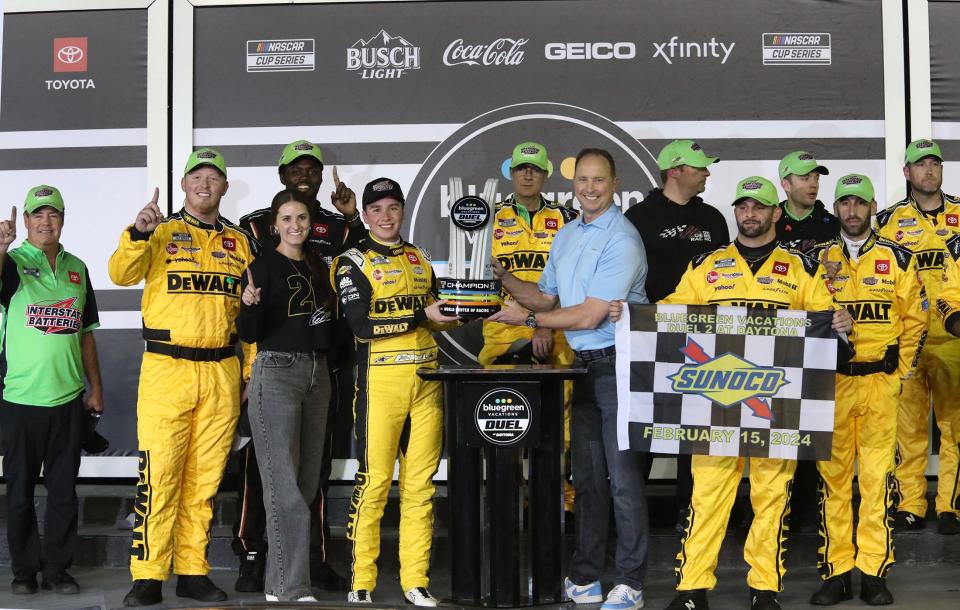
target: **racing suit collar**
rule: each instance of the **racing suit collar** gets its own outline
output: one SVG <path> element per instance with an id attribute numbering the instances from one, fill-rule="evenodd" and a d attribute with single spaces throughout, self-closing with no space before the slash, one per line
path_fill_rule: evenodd
<path id="1" fill-rule="evenodd" d="M 807 213 L 802 217 L 798 217 L 791 213 L 787 204 L 787 200 L 783 200 L 780 205 L 784 213 L 787 217 L 795 222 L 798 222 L 823 216 L 823 212 L 826 211 L 825 206 L 818 198 Z"/>
<path id="2" fill-rule="evenodd" d="M 867 237 L 860 247 L 857 256 L 858 259 L 866 254 L 876 243 L 877 234 L 872 228 Z M 834 238 L 833 242 L 839 244 L 845 258 L 849 261 L 851 258 L 850 254 L 848 250 L 846 241 L 841 234 Z"/>
<path id="3" fill-rule="evenodd" d="M 202 221 L 191 214 L 183 207 L 179 213 L 184 221 L 193 226 L 206 230 L 210 230 L 218 232 L 222 232 L 224 230 L 224 226 L 219 215 L 213 224 Z"/>
<path id="4" fill-rule="evenodd" d="M 402 239 L 399 243 L 393 244 L 387 244 L 379 241 L 371 235 L 368 239 L 371 249 L 379 254 L 387 256 L 399 256 L 404 253 L 405 245 Z"/>
<path id="5" fill-rule="evenodd" d="M 42 258 L 46 261 L 46 256 L 43 250 L 37 247 L 26 239 L 24 239 L 19 248 L 33 258 Z M 58 244 L 57 260 L 59 261 L 65 251 L 62 243 Z"/>

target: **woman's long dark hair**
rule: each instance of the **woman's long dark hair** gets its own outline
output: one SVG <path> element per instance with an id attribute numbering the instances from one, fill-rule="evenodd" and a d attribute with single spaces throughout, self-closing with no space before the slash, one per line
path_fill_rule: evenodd
<path id="1" fill-rule="evenodd" d="M 329 269 L 317 247 L 309 241 L 309 233 L 308 238 L 303 244 L 304 257 L 309 269 L 317 306 L 333 310 L 335 302 L 333 290 L 330 283 Z M 275 226 L 280 207 L 285 204 L 291 202 L 300 203 L 289 190 L 284 190 L 277 193 L 272 200 L 270 208 L 270 224 Z M 308 204 L 303 204 L 307 209 L 312 228 L 313 219 Z"/>

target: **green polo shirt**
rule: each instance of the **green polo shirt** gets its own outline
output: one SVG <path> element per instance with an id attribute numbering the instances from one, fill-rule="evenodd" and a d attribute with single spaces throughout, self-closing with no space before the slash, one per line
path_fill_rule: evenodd
<path id="1" fill-rule="evenodd" d="M 42 250 L 25 241 L 20 247 L 7 252 L 0 275 L 0 302 L 6 311 L 3 320 L 3 348 L 0 354 L 0 373 L 3 377 L 3 399 L 8 402 L 25 405 L 51 407 L 66 404 L 82 393 L 85 387 L 81 350 L 81 334 L 100 326 L 95 298 L 85 263 L 60 247 L 54 272 Z"/>

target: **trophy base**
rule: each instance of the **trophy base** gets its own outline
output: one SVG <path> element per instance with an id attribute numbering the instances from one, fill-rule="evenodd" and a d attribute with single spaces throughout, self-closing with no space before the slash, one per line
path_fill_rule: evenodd
<path id="1" fill-rule="evenodd" d="M 438 278 L 438 299 L 448 301 L 440 306 L 440 310 L 444 315 L 471 318 L 487 317 L 499 311 L 501 307 L 501 282 L 497 280 L 479 280 L 448 278 Z"/>

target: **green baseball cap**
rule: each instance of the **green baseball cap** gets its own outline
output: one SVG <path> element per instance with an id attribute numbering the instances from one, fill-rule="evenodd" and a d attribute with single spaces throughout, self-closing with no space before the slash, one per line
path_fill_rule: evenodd
<path id="1" fill-rule="evenodd" d="M 544 171 L 549 175 L 552 175 L 553 169 L 553 163 L 548 159 L 547 152 L 544 146 L 536 142 L 528 141 L 521 143 L 514 147 L 511 160 L 510 169 L 525 164 L 533 165 Z"/>
<path id="2" fill-rule="evenodd" d="M 805 151 L 794 151 L 785 156 L 780 162 L 778 169 L 779 177 L 783 179 L 792 174 L 794 175 L 803 176 L 813 171 L 817 171 L 820 175 L 826 175 L 830 173 L 825 166 L 819 164 L 812 154 Z"/>
<path id="3" fill-rule="evenodd" d="M 919 139 L 910 143 L 906 148 L 904 160 L 904 164 L 914 163 L 927 156 L 933 156 L 943 161 L 943 159 L 939 145 L 934 141 L 927 139 Z"/>
<path id="4" fill-rule="evenodd" d="M 323 161 L 321 149 L 315 144 L 306 140 L 298 140 L 289 144 L 284 148 L 278 164 L 281 167 L 289 164 L 301 157 L 306 156 L 316 159 L 323 166 Z"/>
<path id="5" fill-rule="evenodd" d="M 64 210 L 64 204 L 62 196 L 59 190 L 55 187 L 47 185 L 40 185 L 30 189 L 26 196 L 24 204 L 24 212 L 30 214 L 40 208 L 47 206 L 51 207 L 62 213 Z"/>
<path id="6" fill-rule="evenodd" d="M 773 183 L 765 178 L 758 176 L 750 176 L 737 183 L 735 198 L 732 205 L 736 205 L 742 200 L 748 198 L 753 199 L 765 206 L 774 207 L 779 206 L 779 201 L 776 189 Z"/>
<path id="7" fill-rule="evenodd" d="M 683 165 L 699 168 L 705 168 L 719 160 L 719 158 L 710 157 L 705 154 L 699 144 L 691 140 L 675 140 L 664 147 L 660 152 L 657 158 L 657 163 L 660 170 L 668 170 Z"/>
<path id="8" fill-rule="evenodd" d="M 865 201 L 869 202 L 874 200 L 875 194 L 874 188 L 869 178 L 861 174 L 849 174 L 840 178 L 836 183 L 834 201 L 837 201 L 851 195 L 859 197 Z"/>
<path id="9" fill-rule="evenodd" d="M 196 150 L 191 153 L 186 163 L 184 171 L 184 175 L 188 174 L 198 167 L 206 165 L 213 167 L 219 171 L 225 178 L 227 175 L 227 170 L 225 161 L 222 155 L 217 151 L 211 148 L 204 147 Z"/>

